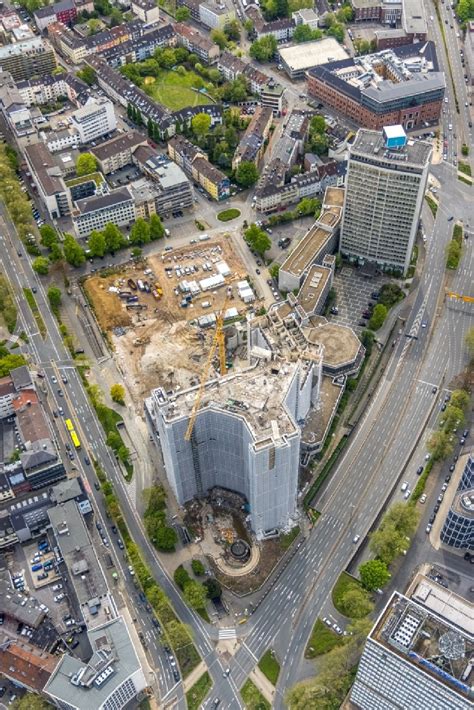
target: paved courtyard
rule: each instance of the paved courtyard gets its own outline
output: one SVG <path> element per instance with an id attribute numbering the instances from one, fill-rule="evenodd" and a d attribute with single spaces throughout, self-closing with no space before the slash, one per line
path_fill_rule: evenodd
<path id="1" fill-rule="evenodd" d="M 336 305 L 339 311 L 338 315 L 330 315 L 329 318 L 339 324 L 350 326 L 359 334 L 367 325 L 362 326 L 362 313 L 367 310 L 369 302 L 376 303 L 375 299 L 370 297 L 372 293 L 380 290 L 381 286 L 390 280 L 389 276 L 380 275 L 368 277 L 364 277 L 357 268 L 346 265 L 335 274 L 333 286 L 336 292 Z"/>

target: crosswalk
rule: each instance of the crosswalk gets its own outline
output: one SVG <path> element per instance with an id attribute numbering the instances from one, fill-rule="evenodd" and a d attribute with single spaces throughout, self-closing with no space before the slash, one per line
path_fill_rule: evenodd
<path id="1" fill-rule="evenodd" d="M 237 637 L 237 632 L 235 628 L 224 628 L 218 630 L 218 638 L 219 640 L 230 639 L 236 639 Z"/>

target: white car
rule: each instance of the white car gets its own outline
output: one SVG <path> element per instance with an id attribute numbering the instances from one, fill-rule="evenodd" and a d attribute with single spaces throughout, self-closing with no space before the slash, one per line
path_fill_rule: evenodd
<path id="1" fill-rule="evenodd" d="M 404 492 L 408 489 L 408 482 L 404 481 L 401 487 L 401 491 Z"/>
<path id="2" fill-rule="evenodd" d="M 430 523 L 426 526 L 425 530 L 426 534 L 429 534 L 432 528 L 432 524 Z"/>
<path id="3" fill-rule="evenodd" d="M 424 494 L 420 497 L 419 501 L 422 505 L 423 504 L 426 502 L 427 496 L 428 495 Z"/>
<path id="4" fill-rule="evenodd" d="M 324 616 L 323 621 L 328 627 L 332 627 L 332 623 L 331 620 Z"/>
<path id="5" fill-rule="evenodd" d="M 425 461 L 428 461 L 429 460 L 431 455 L 429 454 L 431 453 L 426 453 L 424 459 L 425 457 Z"/>
<path id="6" fill-rule="evenodd" d="M 356 544 L 360 539 L 360 535 L 358 534 L 356 535 L 355 535 L 353 539 L 353 543 Z"/>
<path id="7" fill-rule="evenodd" d="M 63 587 L 64 586 L 60 583 L 56 584 L 52 587 L 53 592 L 54 591 L 58 591 L 62 589 Z"/>
<path id="8" fill-rule="evenodd" d="M 60 593 L 54 597 L 54 601 L 57 603 L 59 603 L 63 598 L 64 600 L 64 593 Z"/>

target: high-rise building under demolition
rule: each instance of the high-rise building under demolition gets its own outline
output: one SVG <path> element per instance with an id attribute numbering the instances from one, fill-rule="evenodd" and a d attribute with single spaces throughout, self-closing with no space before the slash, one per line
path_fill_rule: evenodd
<path id="1" fill-rule="evenodd" d="M 415 241 L 428 174 L 432 149 L 430 145 L 421 141 L 408 140 L 402 126 L 387 126 L 382 132 L 363 129 L 359 130 L 350 151 L 348 166 L 340 248 L 342 254 L 361 264 L 372 263 L 382 269 L 396 269 L 407 273 Z"/>
<path id="2" fill-rule="evenodd" d="M 179 503 L 183 504 L 196 496 L 202 496 L 215 487 L 235 491 L 247 500 L 252 531 L 260 538 L 293 525 L 297 517 L 297 491 L 301 434 L 300 425 L 318 400 L 323 362 L 315 359 L 289 361 L 274 356 L 262 330 L 249 330 L 250 365 L 247 369 L 213 379 L 206 384 L 190 441 L 185 440 L 190 415 L 197 395 L 198 386 L 168 394 L 161 388 L 155 389 L 145 403 L 149 426 L 155 439 L 161 447 L 168 479 Z"/>

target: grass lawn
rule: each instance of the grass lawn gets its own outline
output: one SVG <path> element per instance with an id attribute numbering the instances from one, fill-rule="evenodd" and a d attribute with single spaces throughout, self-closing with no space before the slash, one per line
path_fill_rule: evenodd
<path id="1" fill-rule="evenodd" d="M 429 206 L 434 218 L 436 218 L 437 211 L 438 209 L 438 205 L 435 200 L 428 195 L 425 195 L 425 199 Z"/>
<path id="2" fill-rule="evenodd" d="M 212 686 L 212 682 L 209 675 L 206 671 L 190 689 L 186 694 L 186 698 L 188 710 L 198 710 Z"/>
<path id="3" fill-rule="evenodd" d="M 458 170 L 463 173 L 469 176 L 472 174 L 470 164 L 463 161 L 459 161 L 458 164 Z"/>
<path id="4" fill-rule="evenodd" d="M 268 649 L 258 664 L 259 668 L 262 672 L 273 685 L 276 685 L 280 671 L 280 666 L 275 656 L 274 652 L 270 649 Z"/>
<path id="5" fill-rule="evenodd" d="M 247 710 L 270 710 L 271 706 L 251 680 L 249 678 L 241 689 L 241 695 Z"/>
<path id="6" fill-rule="evenodd" d="M 146 86 L 147 93 L 154 99 L 174 111 L 179 110 L 188 106 L 194 106 L 212 103 L 212 99 L 208 95 L 199 93 L 192 91 L 192 87 L 196 84 L 198 77 L 194 72 L 188 72 L 183 76 L 174 71 L 162 70 L 156 78 L 149 77 Z"/>
<path id="7" fill-rule="evenodd" d="M 347 614 L 342 603 L 342 599 L 347 592 L 352 589 L 356 589 L 361 590 L 365 593 L 360 583 L 345 572 L 342 572 L 339 577 L 332 591 L 332 600 L 335 607 L 341 614 L 347 615 Z"/>
<path id="8" fill-rule="evenodd" d="M 315 623 L 313 628 L 312 633 L 305 650 L 305 658 L 312 659 L 318 656 L 326 653 L 336 646 L 341 644 L 344 640 L 339 636 L 322 621 L 318 618 Z"/>
<path id="9" fill-rule="evenodd" d="M 26 299 L 30 307 L 35 319 L 37 326 L 42 338 L 44 339 L 46 335 L 47 329 L 38 307 L 36 301 L 35 297 L 31 289 L 24 287 L 23 290 Z"/>
<path id="10" fill-rule="evenodd" d="M 235 208 L 229 208 L 218 213 L 217 216 L 218 220 L 225 222 L 232 220 L 240 216 L 241 212 Z"/>

